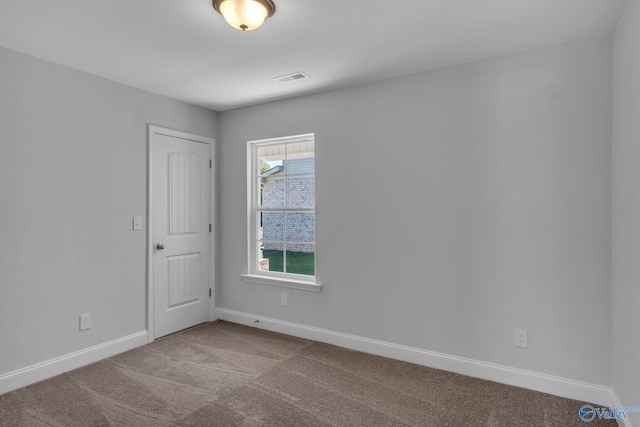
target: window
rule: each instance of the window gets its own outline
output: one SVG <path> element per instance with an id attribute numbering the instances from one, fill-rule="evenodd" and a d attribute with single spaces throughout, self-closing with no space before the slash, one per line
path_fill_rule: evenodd
<path id="1" fill-rule="evenodd" d="M 254 279 L 258 276 L 272 279 L 267 283 L 288 286 L 298 282 L 315 284 L 315 256 L 316 252 L 315 235 L 315 143 L 313 134 L 249 142 L 248 146 L 249 184 L 249 230 L 249 274 L 244 278 Z"/>

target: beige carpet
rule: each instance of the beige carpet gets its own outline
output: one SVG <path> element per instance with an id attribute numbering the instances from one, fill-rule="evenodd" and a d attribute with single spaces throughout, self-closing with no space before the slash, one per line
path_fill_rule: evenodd
<path id="1" fill-rule="evenodd" d="M 0 426 L 154 426 L 438 426 L 586 426 L 577 415 L 582 403 L 545 394 L 459 375 L 225 322 L 218 321 L 193 328 L 158 340 L 151 344 L 31 386 L 0 396 Z M 589 426 L 616 426 L 616 422 L 595 420 Z"/>

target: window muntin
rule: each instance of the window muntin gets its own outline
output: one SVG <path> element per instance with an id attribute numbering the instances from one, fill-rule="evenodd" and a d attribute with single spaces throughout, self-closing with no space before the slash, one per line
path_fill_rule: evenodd
<path id="1" fill-rule="evenodd" d="M 250 274 L 273 275 L 311 281 L 315 280 L 315 143 L 313 134 L 291 137 L 249 142 L 249 153 L 250 177 L 252 183 L 249 212 Z"/>

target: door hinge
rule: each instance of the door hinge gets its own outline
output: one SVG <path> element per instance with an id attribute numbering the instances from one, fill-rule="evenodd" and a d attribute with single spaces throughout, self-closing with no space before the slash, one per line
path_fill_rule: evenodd
<path id="1" fill-rule="evenodd" d="M 212 230 L 212 226 L 213 225 L 209 224 L 209 231 L 211 234 Z"/>
<path id="2" fill-rule="evenodd" d="M 209 162 L 210 168 L 211 170 L 212 167 L 212 162 L 211 158 Z"/>
<path id="3" fill-rule="evenodd" d="M 209 288 L 209 297 L 213 296 L 212 295 L 212 290 L 213 289 Z"/>

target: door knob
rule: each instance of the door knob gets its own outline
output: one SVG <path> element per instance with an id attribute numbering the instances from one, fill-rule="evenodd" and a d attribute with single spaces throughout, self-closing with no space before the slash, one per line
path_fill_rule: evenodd
<path id="1" fill-rule="evenodd" d="M 159 250 L 163 250 L 165 249 L 164 244 L 160 243 L 159 242 L 156 246 L 156 249 Z"/>

